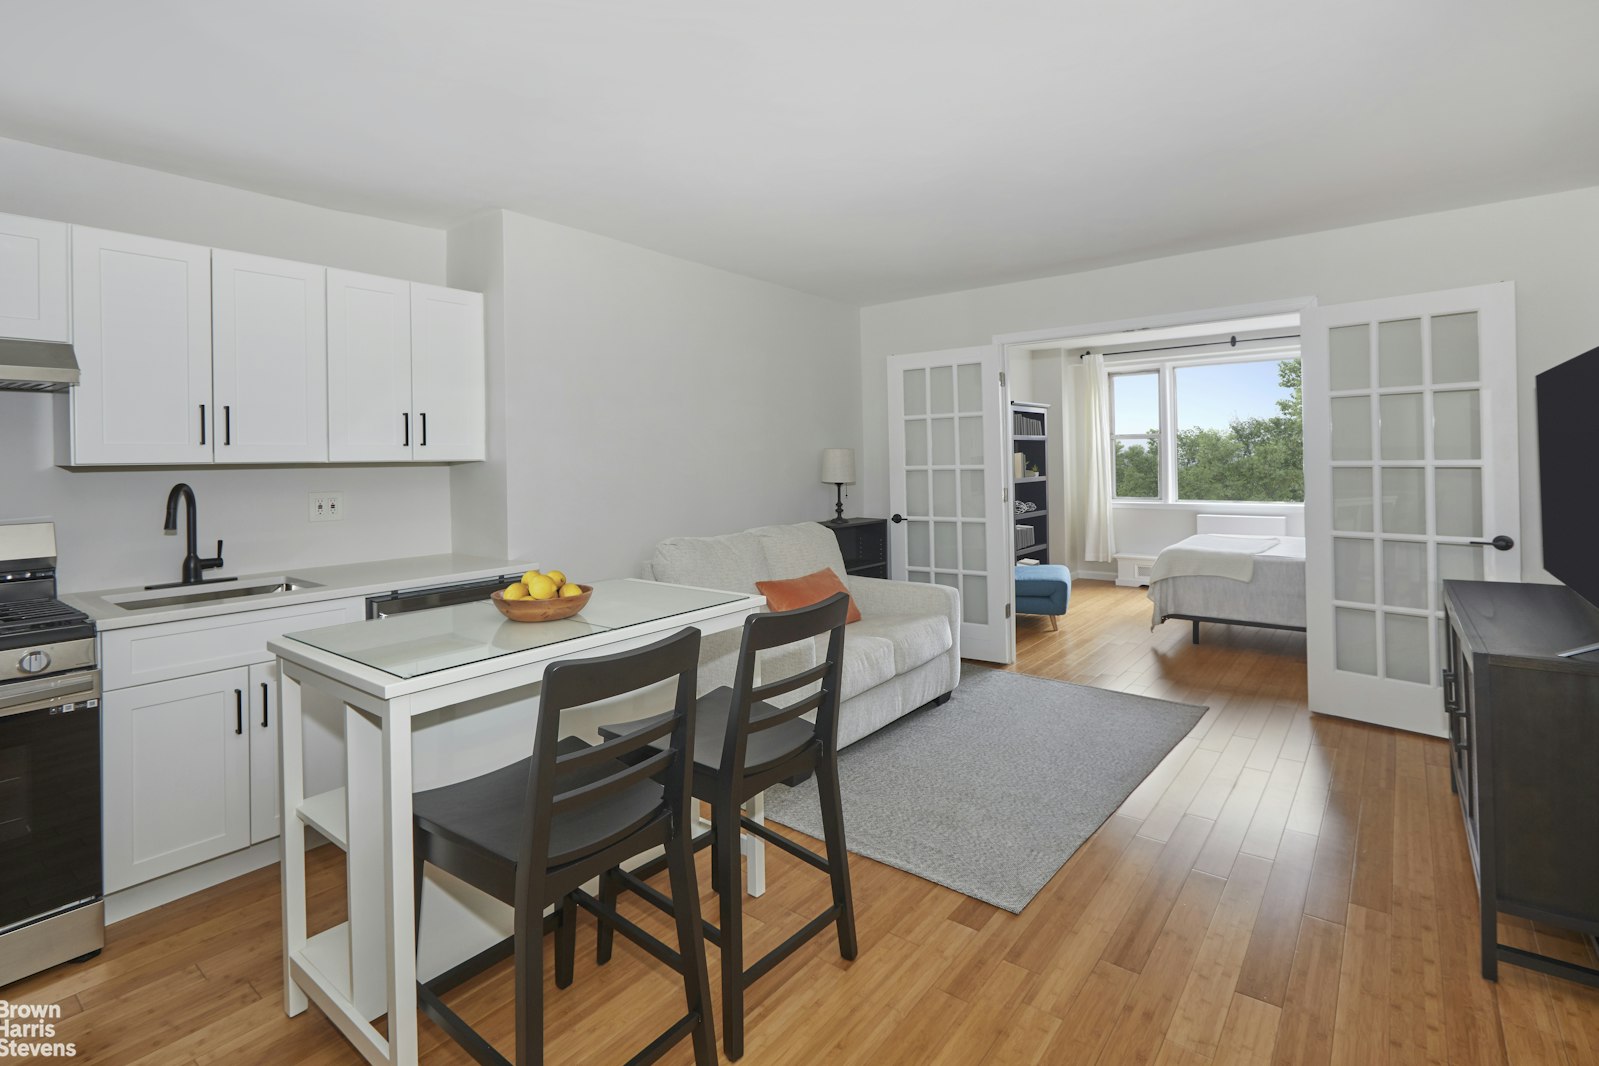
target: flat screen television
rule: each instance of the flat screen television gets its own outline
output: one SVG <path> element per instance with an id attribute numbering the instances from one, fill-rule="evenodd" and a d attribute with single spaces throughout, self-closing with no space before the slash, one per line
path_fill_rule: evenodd
<path id="1" fill-rule="evenodd" d="M 1537 375 L 1536 389 L 1544 568 L 1593 605 L 1599 606 L 1599 347 Z"/>

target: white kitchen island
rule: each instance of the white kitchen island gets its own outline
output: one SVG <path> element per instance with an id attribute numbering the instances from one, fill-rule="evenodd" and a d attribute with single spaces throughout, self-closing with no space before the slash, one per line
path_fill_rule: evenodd
<path id="1" fill-rule="evenodd" d="M 599 581 L 585 610 L 569 620 L 521 624 L 508 621 L 487 601 L 293 633 L 268 643 L 280 662 L 283 923 L 286 1012 L 296 1016 L 313 999 L 368 1061 L 409 1065 L 418 1062 L 416 976 L 433 976 L 509 934 L 509 909 L 456 884 L 429 881 L 421 960 L 414 925 L 412 794 L 512 763 L 530 753 L 539 682 L 551 661 L 627 651 L 691 624 L 706 634 L 737 628 L 766 602 L 760 596 L 629 579 Z M 347 788 L 306 797 L 301 722 L 302 687 L 318 690 L 344 704 Z M 347 852 L 348 921 L 308 938 L 304 852 L 306 828 L 314 829 Z M 751 891 L 760 890 L 762 853 L 748 839 Z M 616 705 L 609 718 L 635 717 L 642 708 L 635 702 Z M 387 1014 L 387 1037 L 370 1023 Z"/>

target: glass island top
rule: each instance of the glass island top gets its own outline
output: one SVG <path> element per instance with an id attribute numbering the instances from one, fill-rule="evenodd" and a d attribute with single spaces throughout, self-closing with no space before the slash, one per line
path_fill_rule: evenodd
<path id="1" fill-rule="evenodd" d="M 595 582 L 593 595 L 583 610 L 571 618 L 537 623 L 518 623 L 503 617 L 490 599 L 286 634 L 287 638 L 401 678 L 411 678 L 449 668 L 471 664 L 747 599 L 749 594 L 709 590 L 635 579 L 614 579 Z"/>

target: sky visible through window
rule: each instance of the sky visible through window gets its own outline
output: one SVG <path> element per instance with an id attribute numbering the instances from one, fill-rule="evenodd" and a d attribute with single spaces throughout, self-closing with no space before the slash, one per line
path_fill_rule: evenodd
<path id="1" fill-rule="evenodd" d="M 1225 430 L 1236 418 L 1268 418 L 1280 414 L 1275 401 L 1290 398 L 1290 392 L 1279 383 L 1278 364 L 1275 360 L 1176 368 L 1177 420 L 1179 428 L 1211 428 Z"/>

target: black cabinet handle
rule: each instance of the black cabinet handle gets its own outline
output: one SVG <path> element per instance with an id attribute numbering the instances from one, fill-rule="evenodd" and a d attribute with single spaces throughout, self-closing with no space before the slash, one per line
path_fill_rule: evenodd
<path id="1" fill-rule="evenodd" d="M 427 416 L 426 412 L 420 412 L 420 446 L 427 446 Z"/>
<path id="2" fill-rule="evenodd" d="M 224 405 L 224 427 L 225 433 L 224 446 L 231 446 L 231 405 Z"/>
<path id="3" fill-rule="evenodd" d="M 261 726 L 264 728 L 269 728 L 269 684 L 265 682 L 261 683 L 262 697 L 262 713 Z"/>
<path id="4" fill-rule="evenodd" d="M 236 735 L 243 735 L 243 694 L 242 689 L 235 689 L 236 705 L 236 726 L 235 731 Z"/>
<path id="5" fill-rule="evenodd" d="M 1474 540 L 1469 543 L 1475 545 L 1490 546 L 1499 551 L 1508 551 L 1515 547 L 1515 542 L 1511 537 L 1504 535 L 1499 535 L 1490 540 Z"/>
<path id="6" fill-rule="evenodd" d="M 410 429 L 409 412 L 402 412 L 403 428 L 403 438 L 402 445 L 408 447 L 410 444 Z"/>
<path id="7" fill-rule="evenodd" d="M 206 444 L 206 405 L 202 403 L 199 406 L 199 427 L 200 431 L 199 438 L 199 442 L 202 446 Z"/>
<path id="8" fill-rule="evenodd" d="M 901 514 L 897 513 L 891 516 L 891 520 L 896 524 L 899 524 L 906 520 L 904 518 Z"/>

